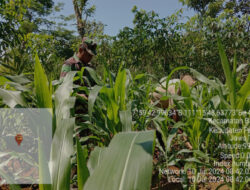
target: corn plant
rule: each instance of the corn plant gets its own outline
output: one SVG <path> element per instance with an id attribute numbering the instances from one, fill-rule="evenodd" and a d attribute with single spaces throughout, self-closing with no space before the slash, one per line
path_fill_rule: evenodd
<path id="1" fill-rule="evenodd" d="M 125 182 L 129 188 L 133 187 L 148 189 L 150 185 L 150 171 L 152 171 L 152 158 L 154 143 L 154 133 L 149 131 L 143 132 L 129 132 L 133 130 L 145 130 L 154 126 L 161 135 L 162 143 L 156 142 L 165 159 L 164 167 L 175 165 L 182 167 L 186 170 L 190 168 L 194 169 L 195 183 L 184 182 L 182 187 L 196 189 L 198 185 L 197 179 L 202 168 L 213 168 L 212 162 L 217 160 L 221 150 L 218 146 L 219 143 L 243 144 L 244 142 L 249 143 L 248 130 L 249 123 L 223 125 L 212 121 L 206 112 L 213 109 L 217 112 L 221 110 L 241 110 L 241 113 L 248 112 L 250 104 L 249 98 L 250 92 L 250 77 L 249 74 L 244 84 L 240 84 L 240 80 L 237 73 L 248 65 L 241 65 L 237 68 L 236 56 L 234 60 L 233 69 L 231 69 L 221 44 L 218 42 L 219 51 L 226 79 L 225 84 L 215 77 L 207 77 L 193 69 L 186 67 L 175 68 L 166 79 L 166 90 L 168 86 L 168 82 L 173 74 L 178 70 L 188 69 L 198 81 L 194 87 L 190 88 L 182 80 L 180 84 L 181 96 L 166 94 L 161 99 L 174 98 L 176 109 L 182 113 L 182 122 L 175 122 L 166 115 L 151 116 L 147 115 L 154 107 L 149 104 L 149 95 L 153 88 L 152 83 L 142 84 L 148 76 L 141 74 L 133 77 L 128 70 L 120 68 L 117 74 L 111 73 L 106 66 L 102 79 L 90 68 L 83 68 L 75 78 L 76 72 L 70 72 L 61 84 L 54 82 L 53 86 L 48 80 L 37 56 L 35 61 L 34 83 L 22 75 L 18 76 L 0 76 L 0 83 L 0 103 L 2 108 L 35 108 L 49 108 L 53 121 L 53 138 L 50 156 L 49 173 L 46 164 L 40 161 L 39 167 L 44 169 L 40 171 L 40 189 L 70 189 L 70 176 L 74 151 L 76 152 L 77 174 L 78 189 L 100 189 L 102 184 L 106 184 L 108 189 L 126 189 Z M 233 155 L 240 153 L 240 157 L 232 156 L 232 183 L 228 182 L 221 185 L 231 186 L 233 190 L 246 188 L 249 181 L 246 173 L 240 173 L 240 171 L 248 171 L 248 148 L 240 149 L 234 145 L 232 149 L 224 151 Z M 75 91 L 84 90 L 88 96 L 88 113 L 79 115 L 85 121 L 76 125 L 72 112 L 75 102 Z M 91 78 L 98 84 L 90 88 L 73 85 L 73 80 L 85 80 L 91 85 L 91 81 L 83 76 L 84 69 L 89 71 Z M 221 131 L 227 129 L 243 129 L 239 134 L 211 134 L 208 129 L 211 125 Z M 182 143 L 181 150 L 176 150 L 172 147 L 180 136 L 185 136 L 192 149 L 187 149 Z M 234 114 L 229 116 L 225 115 L 211 115 L 216 119 L 247 119 L 247 114 Z M 89 129 L 91 134 L 79 139 L 74 137 L 74 128 L 79 131 Z M 109 171 L 116 180 L 115 185 L 111 187 L 112 182 L 104 175 L 103 171 Z M 47 172 L 51 175 L 52 185 L 43 184 L 43 179 Z M 39 157 L 46 153 L 41 143 L 39 149 Z M 136 110 L 145 110 L 144 115 L 131 114 Z M 90 146 L 100 145 L 91 152 L 89 158 Z M 43 134 L 47 133 L 40 126 L 38 133 Z M 142 174 L 143 165 L 147 165 L 146 174 Z M 244 141 L 238 142 L 234 139 L 241 137 Z M 137 168 L 136 172 L 131 173 L 131 167 Z M 171 107 L 163 112 L 167 114 Z M 183 134 L 178 134 L 178 130 L 182 130 Z M 246 163 L 240 166 L 236 163 Z M 142 158 L 141 165 L 138 158 Z M 134 176 L 131 180 L 128 175 Z"/>
<path id="2" fill-rule="evenodd" d="M 229 90 L 229 96 L 228 98 L 230 103 L 227 108 L 235 110 L 239 110 L 240 112 L 249 111 L 249 100 L 247 100 L 250 94 L 250 75 L 248 74 L 247 78 L 243 85 L 238 84 L 239 79 L 236 74 L 237 69 L 237 65 L 236 54 L 234 58 L 233 69 L 231 69 L 223 47 L 220 41 L 218 41 L 218 44 L 221 61 L 226 79 L 226 84 Z M 248 161 L 249 157 L 248 152 L 248 147 L 244 150 L 237 148 L 237 146 L 232 146 L 235 147 L 231 149 L 232 157 L 232 190 L 240 189 L 244 189 L 245 185 L 249 182 L 250 179 L 246 179 L 247 173 L 240 174 L 240 173 L 236 171 L 243 167 L 242 166 L 238 167 L 237 163 L 245 163 L 243 168 L 249 170 Z M 242 124 L 242 126 L 238 126 L 234 123 L 229 125 L 229 129 L 237 129 L 242 128 L 241 132 L 237 133 L 231 133 L 229 136 L 233 145 L 239 143 L 235 139 L 240 136 L 244 137 L 245 142 L 248 143 L 249 141 L 247 126 L 249 126 L 249 123 Z M 241 119 L 245 120 L 246 115 L 232 114 L 230 119 Z M 238 159 L 235 155 L 239 152 L 241 156 Z M 245 180 L 237 180 L 237 178 L 242 176 Z"/>
<path id="3" fill-rule="evenodd" d="M 154 131 L 131 133 L 123 133 L 115 135 L 118 131 L 126 130 L 130 131 L 132 127 L 132 116 L 127 115 L 127 109 L 131 113 L 131 109 L 127 105 L 125 92 L 127 83 L 125 70 L 120 70 L 114 82 L 113 88 L 103 87 L 101 93 L 103 97 L 114 103 L 119 107 L 120 112 L 118 116 L 119 122 L 116 121 L 114 115 L 117 114 L 112 108 L 107 108 L 113 113 L 106 116 L 113 124 L 114 133 L 114 138 L 108 148 L 95 148 L 100 150 L 105 154 L 97 156 L 100 160 L 96 163 L 93 162 L 95 156 L 91 156 L 88 162 L 88 170 L 87 167 L 87 149 L 82 149 L 81 144 L 76 138 L 76 146 L 78 170 L 78 186 L 81 190 L 86 183 L 86 189 L 96 189 L 98 185 L 102 185 L 102 180 L 104 175 L 101 171 L 105 172 L 101 167 L 107 167 L 115 178 L 119 172 L 121 179 L 117 178 L 117 184 L 120 189 L 127 189 L 133 187 L 140 189 L 149 189 L 150 185 L 152 170 L 152 155 L 154 151 Z M 70 109 L 72 108 L 75 102 L 75 98 L 70 96 L 73 92 L 73 79 L 76 72 L 69 72 L 61 85 L 52 87 L 48 81 L 39 61 L 38 56 L 36 58 L 34 78 L 34 83 L 22 76 L 12 77 L 4 77 L 4 84 L 6 89 L 0 88 L 0 95 L 4 106 L 9 107 L 28 107 L 51 108 L 50 113 L 53 118 L 53 138 L 50 155 L 49 173 L 51 177 L 52 184 L 43 184 L 42 180 L 47 171 L 44 163 L 39 163 L 40 179 L 39 189 L 70 189 L 71 156 L 73 155 L 74 146 L 73 145 L 73 131 L 75 124 L 75 120 L 71 115 Z M 43 146 L 39 146 L 40 151 L 38 156 L 44 156 Z M 90 100 L 90 116 L 91 114 L 91 103 L 94 104 L 95 100 Z M 111 185 L 113 181 L 107 179 L 106 183 Z M 113 159 L 117 160 L 116 167 L 112 167 L 114 163 Z M 118 173 L 113 169 L 120 168 Z M 5 82 L 12 82 L 11 86 Z M 41 133 L 45 132 L 41 129 L 38 129 Z M 31 92 L 34 85 L 34 94 Z M 124 159 L 115 159 L 119 156 Z M 107 190 L 112 188 L 107 185 Z M 95 151 L 90 155 L 96 155 Z M 20 188 L 17 186 L 11 186 L 14 188 Z M 97 184 L 96 179 L 100 180 Z M 123 146 L 126 141 L 127 145 Z M 136 177 L 130 178 L 131 175 Z M 13 84 L 15 80 L 16 84 Z"/>
<path id="4" fill-rule="evenodd" d="M 154 131 L 146 131 L 142 132 L 121 132 L 114 136 L 108 147 L 97 147 L 93 150 L 87 163 L 88 171 L 85 166 L 78 169 L 78 175 L 82 175 L 82 178 L 77 180 L 82 180 L 82 184 L 77 188 L 84 190 L 94 190 L 98 189 L 109 190 L 125 190 L 136 189 L 143 190 L 150 189 L 151 182 L 152 168 L 152 155 L 154 151 Z M 85 160 L 83 153 L 79 144 L 78 143 L 77 154 L 79 154 L 78 162 L 79 161 Z M 80 188 L 85 181 L 87 176 L 87 180 L 83 187 L 84 188 Z M 77 164 L 82 164 L 87 162 L 82 162 Z M 91 175 L 88 177 L 89 173 Z"/>
<path id="5" fill-rule="evenodd" d="M 226 84 L 223 84 L 218 78 L 214 77 L 210 79 L 193 69 L 185 67 L 175 69 L 166 79 L 166 90 L 172 74 L 179 70 L 188 69 L 199 82 L 191 90 L 182 80 L 180 84 L 181 96 L 171 95 L 166 92 L 166 95 L 162 97 L 162 99 L 173 98 L 178 112 L 182 117 L 182 122 L 174 124 L 171 130 L 167 129 L 171 122 L 167 115 L 164 117 L 157 117 L 153 119 L 154 124 L 159 132 L 160 132 L 164 147 L 160 144 L 157 144 L 165 156 L 166 166 L 175 165 L 182 162 L 186 162 L 184 169 L 193 168 L 195 172 L 195 180 L 192 189 L 197 189 L 197 178 L 199 175 L 199 170 L 204 167 L 211 168 L 213 167 L 212 162 L 220 156 L 221 149 L 217 147 L 219 143 L 230 143 L 234 145 L 237 143 L 244 144 L 249 142 L 248 132 L 247 128 L 250 123 L 243 123 L 237 126 L 237 124 L 231 124 L 228 126 L 213 122 L 209 117 L 229 119 L 242 119 L 244 122 L 248 114 L 239 115 L 235 114 L 230 116 L 226 115 L 223 116 L 214 114 L 209 115 L 211 109 L 216 113 L 220 113 L 221 110 L 240 110 L 241 113 L 248 113 L 249 107 L 249 99 L 250 87 L 249 74 L 243 86 L 240 83 L 240 78 L 235 74 L 248 65 L 240 65 L 237 69 L 236 57 L 234 60 L 234 68 L 231 70 L 222 45 L 218 42 L 219 51 L 226 79 Z M 239 171 L 249 171 L 247 152 L 248 148 L 243 149 L 239 149 L 226 150 L 222 150 L 226 153 L 231 153 L 233 156 L 240 152 L 240 158 L 232 158 L 232 183 L 229 182 L 224 178 L 225 183 L 220 185 L 218 189 L 224 185 L 230 186 L 234 189 L 244 189 L 249 180 L 247 177 L 247 173 L 240 173 Z M 184 135 L 188 136 L 188 140 L 192 146 L 192 150 L 183 149 L 176 153 L 171 148 L 173 139 L 178 136 L 177 132 L 178 128 L 182 130 Z M 226 130 L 227 128 L 234 129 L 242 129 L 241 133 L 225 135 L 217 134 L 213 134 L 209 131 L 211 124 L 220 131 Z M 242 136 L 244 140 L 240 142 L 232 141 L 232 139 L 236 139 Z M 245 163 L 245 166 L 238 166 L 237 163 Z M 183 184 L 183 187 L 188 188 L 188 184 Z M 180 155 L 183 155 L 184 159 L 180 159 Z M 170 109 L 166 110 L 166 114 Z M 188 155 L 188 158 L 184 158 Z"/>
<path id="6" fill-rule="evenodd" d="M 112 78 L 109 72 L 108 84 L 99 83 L 99 85 L 95 85 L 89 92 L 88 109 L 88 114 L 82 116 L 87 122 L 82 123 L 78 130 L 83 130 L 87 128 L 91 130 L 95 135 L 102 139 L 99 143 L 107 144 L 113 136 L 119 132 L 124 131 L 131 131 L 132 126 L 132 122 L 131 103 L 128 99 L 127 89 L 129 80 L 126 70 L 119 70 L 114 80 Z M 86 138 L 87 140 L 90 138 Z"/>

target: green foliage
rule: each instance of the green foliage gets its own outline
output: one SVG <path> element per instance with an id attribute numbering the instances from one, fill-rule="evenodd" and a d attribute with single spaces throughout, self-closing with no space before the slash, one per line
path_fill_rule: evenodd
<path id="1" fill-rule="evenodd" d="M 70 57 L 73 53 L 72 43 L 76 43 L 75 37 L 72 32 L 63 28 L 56 28 L 54 24 L 43 17 L 51 13 L 51 10 L 53 6 L 53 2 L 49 0 L 44 1 L 36 0 L 21 1 L 6 1 L 0 12 L 1 21 L 0 26 L 0 36 L 1 40 L 0 47 L 1 51 L 0 66 L 0 73 L 5 74 L 18 75 L 22 73 L 28 73 L 34 70 L 33 58 L 37 50 L 39 56 L 43 63 L 46 72 L 50 78 L 58 78 L 60 73 L 60 67 L 64 59 Z M 40 29 L 48 24 L 48 30 Z"/>
<path id="2" fill-rule="evenodd" d="M 104 178 L 103 172 L 109 171 L 111 175 L 115 169 L 114 176 L 117 187 L 123 188 L 123 183 L 130 185 L 133 180 L 144 180 L 138 183 L 138 188 L 148 189 L 150 184 L 152 165 L 153 142 L 154 132 L 134 132 L 120 133 L 121 131 L 142 130 L 149 128 L 156 128 L 162 136 L 164 147 L 157 141 L 156 146 L 163 152 L 164 162 L 162 167 L 184 164 L 184 169 L 194 168 L 196 179 L 203 167 L 213 167 L 210 161 L 216 160 L 221 150 L 217 143 L 226 142 L 236 137 L 218 134 L 214 134 L 212 139 L 208 129 L 211 125 L 220 130 L 224 130 L 228 127 L 237 129 L 237 125 L 222 125 L 208 119 L 203 111 L 212 110 L 230 109 L 234 108 L 246 110 L 249 108 L 249 74 L 244 84 L 240 85 L 238 75 L 248 65 L 242 65 L 237 68 L 236 56 L 234 59 L 233 70 L 230 66 L 228 59 L 219 41 L 219 51 L 226 78 L 225 84 L 215 77 L 210 79 L 193 69 L 188 69 L 199 82 L 196 86 L 190 88 L 182 80 L 180 84 L 181 96 L 172 96 L 166 92 L 166 97 L 173 98 L 177 109 L 185 113 L 185 109 L 191 111 L 182 115 L 182 122 L 176 123 L 166 115 L 160 116 L 147 116 L 148 112 L 138 118 L 134 112 L 137 108 L 149 111 L 154 107 L 148 104 L 150 89 L 154 87 L 148 80 L 147 74 L 140 74 L 132 77 L 130 72 L 121 65 L 118 74 L 114 74 L 106 67 L 101 78 L 92 70 L 91 75 L 98 85 L 94 87 L 89 87 L 89 113 L 80 117 L 84 120 L 75 130 L 83 130 L 87 128 L 92 133 L 76 141 L 78 172 L 78 184 L 80 188 L 86 184 L 86 188 L 95 189 L 105 182 L 110 190 L 110 178 Z M 54 132 L 52 145 L 50 170 L 52 177 L 52 189 L 70 188 L 71 156 L 73 154 L 73 139 L 75 120 L 70 115 L 76 99 L 71 96 L 73 89 L 73 80 L 75 72 L 69 73 L 61 85 L 55 86 L 56 90 L 52 99 L 52 91 L 38 58 L 36 56 L 34 83 L 23 76 L 7 76 L 0 78 L 2 97 L 4 106 L 42 107 L 50 105 L 51 100 L 53 106 Z M 246 158 L 232 159 L 233 178 L 232 189 L 243 189 L 247 182 L 237 183 L 236 179 L 242 175 L 237 174 L 236 162 L 245 162 Z M 188 150 L 180 143 L 181 150 L 175 149 L 180 128 L 183 132 L 182 136 L 186 136 L 193 150 Z M 98 148 L 93 151 L 89 159 L 86 151 L 97 145 L 102 146 L 110 144 L 108 148 Z M 166 87 L 168 86 L 168 82 L 175 72 L 189 67 L 180 67 L 173 70 L 167 77 Z M 127 175 L 136 175 L 134 168 L 143 173 L 139 176 L 143 178 L 127 178 Z M 243 131 L 239 135 L 245 138 L 248 143 L 248 131 Z M 143 167 L 134 167 L 139 165 L 147 165 L 146 174 Z M 187 184 L 182 185 L 197 187 L 198 183 Z M 232 150 L 235 154 L 241 150 L 235 148 Z M 214 118 L 229 118 L 218 115 Z M 36 94 L 31 93 L 33 85 Z M 83 150 L 81 144 L 87 143 Z M 51 188 L 45 185 L 40 188 Z M 88 177 L 87 170 L 89 170 L 90 177 Z M 147 143 L 149 138 L 152 143 Z M 131 159 L 126 159 L 129 154 Z M 243 154 L 248 153 L 244 149 Z M 239 118 L 245 119 L 244 115 Z M 143 145 L 138 147 L 138 143 Z M 173 126 L 170 130 L 169 125 Z M 14 93 L 15 97 L 10 94 Z M 86 169 L 86 161 L 88 166 Z"/>
<path id="3" fill-rule="evenodd" d="M 77 169 L 78 185 L 78 189 L 83 189 L 83 187 L 86 181 L 89 176 L 89 171 L 87 167 L 87 157 L 88 155 L 86 147 L 83 150 L 82 148 L 78 138 L 76 138 L 77 152 Z"/>
<path id="4" fill-rule="evenodd" d="M 36 53 L 35 60 L 34 83 L 34 87 L 36 99 L 36 107 L 41 108 L 52 108 L 52 88 L 51 83 L 48 82 L 47 77 L 42 67 L 38 57 Z M 48 161 L 50 160 L 44 161 L 46 160 L 44 159 L 49 157 L 49 152 L 45 151 L 47 147 L 46 148 L 45 142 L 40 142 L 40 139 L 38 142 L 38 146 L 39 166 L 39 189 L 44 190 L 50 190 L 51 186 L 48 184 L 44 184 L 44 180 L 47 178 L 48 179 L 49 170 Z M 40 125 L 38 125 L 38 130 L 39 138 L 47 136 L 45 129 L 44 131 L 44 126 Z M 48 110 L 49 113 L 53 118 L 51 110 Z"/>
<path id="5" fill-rule="evenodd" d="M 232 15 L 232 11 L 228 9 L 224 9 L 219 12 L 213 11 L 211 6 L 218 7 L 220 2 L 209 3 L 211 10 L 206 12 L 206 16 L 202 17 L 202 21 L 198 15 L 191 18 L 184 24 L 179 21 L 182 18 L 181 11 L 166 18 L 161 18 L 154 12 L 147 12 L 143 10 L 138 11 L 135 6 L 132 11 L 134 14 L 134 28 L 125 27 L 118 35 L 114 37 L 103 36 L 101 43 L 98 48 L 98 55 L 96 59 L 97 62 L 107 64 L 112 71 L 117 72 L 119 68 L 119 63 L 125 62 L 124 67 L 129 68 L 133 75 L 142 72 L 146 72 L 155 75 L 159 79 L 170 73 L 175 67 L 182 66 L 188 66 L 193 68 L 200 72 L 204 72 L 206 76 L 215 75 L 224 81 L 226 79 L 221 74 L 223 71 L 222 65 L 218 64 L 219 56 L 216 45 L 217 43 L 216 39 L 219 37 L 226 48 L 225 50 L 229 57 L 233 57 L 235 50 L 240 63 L 249 63 L 249 51 L 247 51 L 249 42 L 248 31 L 249 16 L 245 15 L 239 17 Z M 103 66 L 96 64 L 101 71 Z M 233 60 L 231 58 L 228 63 L 233 64 Z M 176 78 L 181 73 L 175 73 Z M 211 15 L 216 13 L 216 16 Z"/>
<path id="6" fill-rule="evenodd" d="M 214 2 L 215 1 L 217 0 L 178 0 L 181 2 L 185 5 L 186 5 L 191 8 L 198 12 L 202 15 L 204 15 L 204 14 L 206 11 L 209 4 Z"/>
<path id="7" fill-rule="evenodd" d="M 90 123 L 86 124 L 91 130 L 95 128 L 99 128 L 103 130 L 106 141 L 105 143 L 109 142 L 109 140 L 112 136 L 118 132 L 123 131 L 130 131 L 132 124 L 132 117 L 130 103 L 127 91 L 126 90 L 128 81 L 126 70 L 120 70 L 117 75 L 115 81 L 109 77 L 110 81 L 107 80 L 109 86 L 107 85 L 99 86 L 101 85 L 100 81 L 98 86 L 94 86 L 91 91 L 90 89 L 89 96 L 90 98 L 88 103 L 89 119 Z M 95 116 L 99 115 L 99 117 Z M 95 130 L 92 131 L 95 132 Z"/>
<path id="8" fill-rule="evenodd" d="M 229 108 L 238 109 L 243 111 L 247 102 L 247 98 L 250 94 L 249 73 L 247 79 L 238 92 L 237 93 L 236 86 L 237 81 L 236 72 L 237 63 L 236 60 L 236 56 L 234 59 L 234 65 L 233 70 L 231 69 L 229 64 L 225 53 L 221 43 L 222 42 L 218 41 L 218 44 L 221 60 L 226 78 L 226 84 L 229 89 L 230 104 L 231 104 Z M 239 174 L 235 171 L 240 168 L 247 168 L 247 166 L 238 166 L 237 163 L 242 162 L 247 162 L 248 158 L 246 150 L 242 150 L 238 148 L 237 149 L 237 146 L 230 151 L 235 154 L 236 153 L 242 152 L 243 156 L 237 157 L 233 155 L 232 158 L 232 188 L 233 190 L 238 189 L 243 189 L 246 184 L 247 180 L 245 181 L 237 181 L 237 176 L 242 175 L 240 176 L 244 176 L 247 174 Z M 230 134 L 230 139 L 235 139 L 235 137 L 240 135 L 243 136 L 246 132 L 246 128 L 243 128 L 240 133 L 234 133 Z M 236 119 L 243 118 L 243 119 L 247 116 L 240 116 L 239 114 L 233 115 L 232 113 L 231 118 Z M 228 125 L 232 129 L 236 129 L 240 127 L 235 123 L 231 124 Z M 233 145 L 234 144 L 238 142 L 232 141 Z M 248 139 L 246 139 L 246 142 L 248 142 Z M 240 104 L 236 104 L 236 101 L 238 103 Z M 245 125 L 248 125 L 247 122 Z M 240 124 L 242 125 L 244 126 L 244 124 Z"/>
<path id="9" fill-rule="evenodd" d="M 235 52 L 240 63 L 249 63 L 249 54 L 247 50 L 247 45 L 249 42 L 247 27 L 248 18 L 246 16 L 242 16 L 242 18 L 232 17 L 226 12 L 215 18 L 208 17 L 204 18 L 202 29 L 198 17 L 193 17 L 186 23 L 185 28 L 187 32 L 186 34 L 182 39 L 184 45 L 183 48 L 183 62 L 189 66 L 201 72 L 206 74 L 206 76 L 214 75 L 218 77 L 223 81 L 226 79 L 221 74 L 223 71 L 222 65 L 216 63 L 220 60 L 216 45 L 217 43 L 216 38 L 219 37 L 226 48 L 225 50 L 229 57 L 233 57 Z M 233 65 L 233 59 L 229 59 L 230 65 Z"/>
<path id="10" fill-rule="evenodd" d="M 53 136 L 52 146 L 51 151 L 51 162 L 50 169 L 52 180 L 52 189 L 60 189 L 64 188 L 69 189 L 70 187 L 71 159 L 71 155 L 73 154 L 73 131 L 75 123 L 75 118 L 71 118 L 70 109 L 74 107 L 75 101 L 75 97 L 70 97 L 73 87 L 73 78 L 76 73 L 71 71 L 67 75 L 63 82 L 57 89 L 54 94 L 55 98 L 55 111 L 54 116 L 56 119 L 56 123 L 55 132 Z"/>
<path id="11" fill-rule="evenodd" d="M 244 111 L 249 111 L 250 82 L 249 67 L 249 17 L 243 7 L 248 2 L 242 1 L 229 1 L 225 2 L 221 0 L 201 1 L 181 0 L 186 4 L 200 13 L 191 18 L 184 24 L 179 21 L 182 16 L 180 11 L 166 18 L 160 18 L 154 11 L 148 12 L 135 8 L 131 9 L 134 15 L 134 28 L 125 27 L 114 37 L 103 35 L 103 24 L 96 21 L 85 21 L 85 32 L 89 36 L 98 40 L 98 55 L 93 61 L 94 65 L 99 66 L 97 72 L 87 67 L 83 68 L 75 78 L 75 72 L 68 73 L 63 83 L 57 86 L 55 80 L 53 88 L 50 81 L 59 77 L 60 68 L 63 60 L 71 56 L 78 48 L 79 39 L 72 32 L 54 23 L 48 30 L 37 31 L 46 20 L 40 20 L 38 15 L 48 15 L 54 4 L 50 1 L 30 0 L 23 3 L 19 1 L 1 1 L 0 15 L 1 19 L 0 28 L 1 53 L 0 64 L 0 108 L 28 107 L 47 107 L 52 108 L 53 122 L 53 140 L 52 144 L 50 172 L 52 179 L 52 187 L 41 184 L 40 189 L 69 189 L 71 184 L 71 167 L 74 162 L 74 142 L 76 142 L 77 184 L 79 189 L 131 189 L 133 184 L 138 184 L 132 188 L 149 189 L 150 185 L 152 169 L 152 158 L 154 150 L 154 133 L 146 129 L 156 129 L 162 137 L 156 139 L 157 155 L 160 163 L 154 169 L 158 168 L 165 169 L 169 166 L 175 166 L 195 169 L 194 177 L 197 179 L 203 167 L 212 167 L 212 161 L 217 160 L 222 149 L 217 147 L 219 143 L 230 143 L 237 135 L 243 137 L 248 144 L 249 140 L 246 123 L 224 125 L 209 119 L 205 112 L 211 109 L 215 111 L 237 109 Z M 167 115 L 153 115 L 151 110 L 170 112 L 170 107 L 165 111 L 150 104 L 150 95 L 154 90 L 156 86 L 153 81 L 165 77 L 166 81 L 166 89 L 171 78 L 178 77 L 185 69 L 197 79 L 196 85 L 191 88 L 181 80 L 180 85 L 181 96 L 173 95 L 166 92 L 162 99 L 173 98 L 177 110 L 182 112 L 182 122 L 176 122 Z M 248 162 L 244 156 L 239 158 L 232 157 L 232 185 L 228 183 L 234 189 L 243 189 L 247 186 L 247 182 L 237 182 L 237 178 L 245 175 L 237 173 L 237 169 L 246 168 L 237 166 L 236 162 Z M 84 91 L 88 96 L 88 102 L 82 102 L 88 109 L 88 113 L 74 115 L 75 93 L 73 89 Z M 242 132 L 236 135 L 212 134 L 208 129 L 212 126 L 219 130 L 243 128 Z M 95 12 L 95 7 L 85 8 L 86 1 L 77 1 L 82 13 L 90 16 Z M 85 87 L 73 85 L 73 78 L 82 82 L 86 80 L 90 84 L 91 80 L 95 81 L 96 86 Z M 216 115 L 214 119 L 246 119 L 245 115 L 237 116 Z M 234 149 L 224 151 L 228 153 L 240 153 L 247 155 L 247 150 Z M 186 181 L 182 185 L 186 188 L 191 187 L 195 190 L 198 185 L 196 180 L 192 185 Z M 181 138 L 186 138 L 192 150 L 188 150 Z M 63 22 L 67 22 L 73 19 L 73 15 L 66 17 L 62 17 Z M 83 74 L 85 70 L 89 73 L 91 79 L 87 79 Z M 76 126 L 74 117 L 78 117 L 79 121 Z"/>
<path id="12" fill-rule="evenodd" d="M 18 28 L 19 26 L 21 31 L 27 34 L 28 32 L 37 31 L 38 27 L 42 24 L 48 22 L 43 16 L 48 15 L 50 12 L 53 6 L 53 4 L 52 0 L 47 0 L 43 1 L 39 0 L 31 0 L 21 1 L 23 0 L 12 1 L 6 0 L 2 10 L 0 13 L 0 17 L 9 23 L 13 23 L 18 25 L 17 26 Z"/>
<path id="13" fill-rule="evenodd" d="M 98 152 L 91 154 L 90 159 L 92 162 L 91 168 L 94 169 L 92 173 L 88 179 L 83 189 L 93 190 L 97 189 L 110 190 L 122 190 L 139 189 L 143 190 L 150 189 L 152 169 L 152 157 L 154 150 L 154 131 L 146 131 L 142 132 L 125 132 L 115 135 L 110 143 L 108 148 L 98 149 Z M 96 161 L 99 156 L 100 160 L 93 162 L 94 158 Z"/>
<path id="14" fill-rule="evenodd" d="M 15 91 L 11 91 L 3 89 L 0 89 L 0 94 L 4 104 L 8 105 L 10 108 L 14 108 L 15 106 L 19 104 L 19 105 L 23 105 L 24 107 L 25 103 L 22 96 L 21 97 L 21 92 Z"/>
<path id="15" fill-rule="evenodd" d="M 203 16 L 208 15 L 212 17 L 216 17 L 221 11 L 230 10 L 231 10 L 233 15 L 241 17 L 242 15 L 246 15 L 249 14 L 249 9 L 246 7 L 249 7 L 249 1 L 245 0 L 179 0 L 183 5 L 187 5 L 188 7 L 193 9 L 199 13 Z"/>
<path id="16" fill-rule="evenodd" d="M 125 63 L 124 67 L 129 68 L 132 73 L 145 72 L 153 73 L 157 73 L 161 74 L 157 77 L 161 77 L 167 74 L 177 61 L 176 51 L 179 48 L 178 43 L 180 38 L 180 34 L 181 24 L 177 23 L 178 19 L 180 15 L 180 12 L 166 18 L 159 18 L 158 14 L 152 11 L 148 13 L 143 10 L 138 11 L 136 7 L 133 9 L 134 17 L 134 27 L 132 28 L 126 27 L 116 36 L 112 38 L 105 38 L 102 42 L 99 49 L 100 53 L 97 59 L 107 63 L 109 67 L 114 71 L 117 72 L 119 68 L 119 63 L 123 62 Z"/>
<path id="17" fill-rule="evenodd" d="M 40 108 L 52 108 L 52 90 L 51 85 L 48 81 L 47 76 L 46 76 L 42 67 L 39 60 L 38 56 L 36 54 L 35 61 L 36 61 L 35 66 L 34 81 L 36 98 L 37 100 L 37 106 Z"/>

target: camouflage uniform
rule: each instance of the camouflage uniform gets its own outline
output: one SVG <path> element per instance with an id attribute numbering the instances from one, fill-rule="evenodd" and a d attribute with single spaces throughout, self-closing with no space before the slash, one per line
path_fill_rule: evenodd
<path id="1" fill-rule="evenodd" d="M 69 71 L 80 71 L 82 67 L 92 67 L 91 64 L 84 63 L 80 60 L 76 54 L 74 54 L 74 56 L 65 61 L 62 67 L 61 73 L 60 76 L 60 80 L 64 80 L 63 79 Z M 96 48 L 97 44 L 93 41 L 89 39 L 86 37 L 85 36 L 82 40 L 82 45 L 80 46 L 86 50 L 90 55 L 96 55 Z M 89 79 L 89 77 L 88 73 L 84 71 L 83 75 L 84 73 Z"/>
<path id="2" fill-rule="evenodd" d="M 69 71 L 80 71 L 82 67 L 93 67 L 89 64 L 86 64 L 81 61 L 77 56 L 76 53 L 74 56 L 66 60 L 63 65 L 61 70 L 60 79 L 61 81 L 64 78 Z"/>
<path id="3" fill-rule="evenodd" d="M 89 67 L 93 68 L 94 67 L 90 64 L 83 63 L 77 56 L 76 53 L 74 56 L 66 60 L 63 65 L 61 70 L 60 79 L 62 81 L 64 79 L 68 72 L 73 71 L 80 71 L 82 67 Z M 84 114 L 88 113 L 88 106 L 86 100 L 80 97 L 78 97 L 76 98 L 75 109 L 75 114 Z M 90 75 L 86 69 L 85 68 L 83 75 L 84 76 L 90 81 L 91 86 L 93 86 L 95 85 L 95 81 L 90 77 Z M 74 84 L 88 86 L 87 82 L 84 79 L 84 84 L 81 84 L 81 80 L 80 79 L 76 81 L 75 80 Z M 74 91 L 80 94 L 85 94 L 85 92 L 77 89 Z M 80 122 L 80 118 L 76 118 L 76 122 Z"/>
<path id="4" fill-rule="evenodd" d="M 64 78 L 69 71 L 79 71 L 81 67 L 79 66 L 83 64 L 82 63 L 76 55 L 76 53 L 74 56 L 66 60 L 63 65 L 61 70 L 60 79 L 61 81 Z"/>

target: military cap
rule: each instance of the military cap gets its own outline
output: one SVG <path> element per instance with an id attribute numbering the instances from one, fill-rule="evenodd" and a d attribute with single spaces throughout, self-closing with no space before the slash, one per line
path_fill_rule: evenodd
<path id="1" fill-rule="evenodd" d="M 82 42 L 83 47 L 87 50 L 87 52 L 91 54 L 92 55 L 97 55 L 96 50 L 97 44 L 92 40 L 86 37 L 83 37 Z"/>

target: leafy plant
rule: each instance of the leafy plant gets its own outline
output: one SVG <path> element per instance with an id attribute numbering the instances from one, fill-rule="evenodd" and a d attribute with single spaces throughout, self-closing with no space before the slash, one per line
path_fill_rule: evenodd
<path id="1" fill-rule="evenodd" d="M 92 190 L 101 188 L 110 190 L 115 189 L 113 190 L 121 189 L 119 190 L 140 189 L 150 189 L 151 182 L 152 168 L 152 155 L 154 151 L 154 131 L 147 131 L 143 132 L 123 132 L 115 135 L 110 144 L 108 148 L 99 148 L 94 150 L 91 155 L 89 161 L 88 166 L 91 174 L 86 183 L 83 189 L 87 189 Z M 110 175 L 105 175 L 108 173 Z"/>

